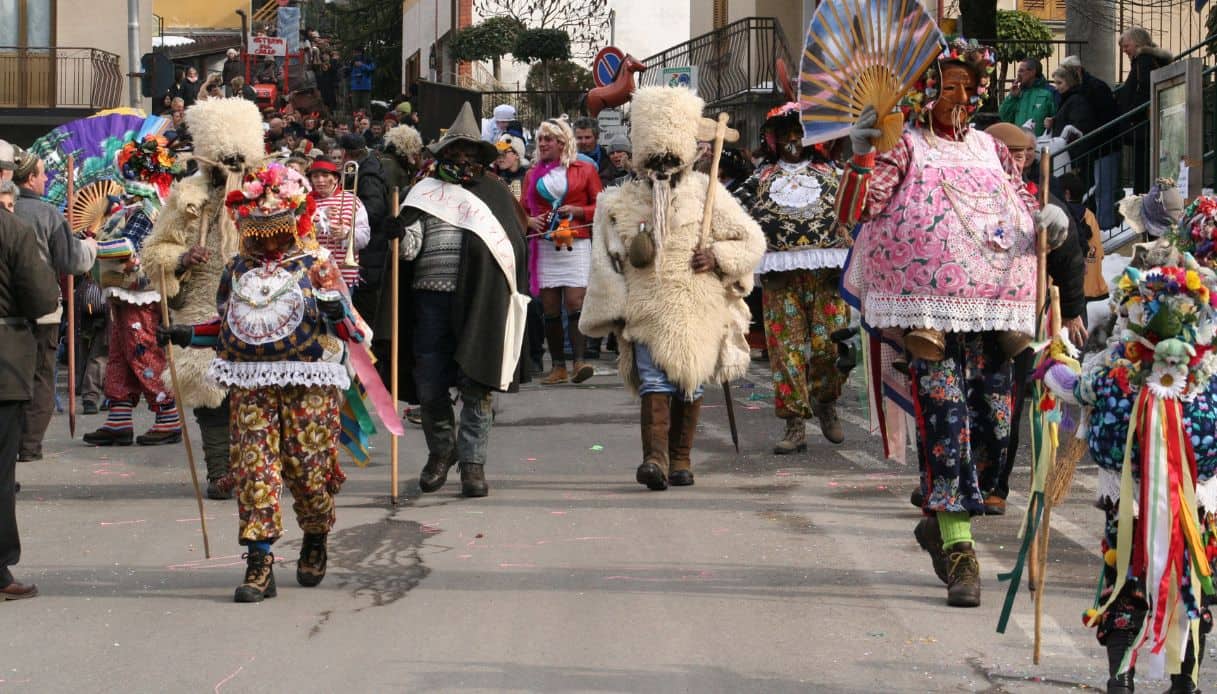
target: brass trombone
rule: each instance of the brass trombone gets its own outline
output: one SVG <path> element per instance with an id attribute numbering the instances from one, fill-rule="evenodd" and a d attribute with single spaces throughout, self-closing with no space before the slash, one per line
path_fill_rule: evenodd
<path id="1" fill-rule="evenodd" d="M 350 225 L 347 231 L 347 250 L 341 266 L 352 268 L 359 266 L 356 256 L 355 222 L 356 212 L 354 207 L 357 203 L 348 203 L 346 196 L 343 196 L 343 201 L 340 207 L 339 223 L 346 219 L 345 208 L 350 204 L 352 208 L 350 212 Z M 357 200 L 359 165 L 357 161 L 349 161 L 342 164 L 340 188 L 343 192 L 350 192 Z M 351 176 L 352 182 L 348 191 L 348 175 Z"/>

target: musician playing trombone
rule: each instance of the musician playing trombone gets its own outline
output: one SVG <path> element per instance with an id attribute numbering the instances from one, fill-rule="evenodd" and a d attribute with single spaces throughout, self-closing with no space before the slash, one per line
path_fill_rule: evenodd
<path id="1" fill-rule="evenodd" d="M 340 171 L 337 164 L 323 156 L 314 161 L 307 172 L 312 189 L 310 195 L 315 201 L 317 211 L 315 221 L 318 241 L 328 250 L 339 263 L 343 278 L 349 288 L 353 289 L 359 282 L 359 252 L 368 244 L 371 234 L 367 211 L 355 193 L 340 186 Z M 357 172 L 359 164 L 349 161 L 342 169 L 352 169 Z"/>

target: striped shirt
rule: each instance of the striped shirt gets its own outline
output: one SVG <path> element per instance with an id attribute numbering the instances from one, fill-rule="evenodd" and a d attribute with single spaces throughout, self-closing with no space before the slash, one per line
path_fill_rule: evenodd
<path id="1" fill-rule="evenodd" d="M 322 199 L 313 194 L 317 210 L 317 235 L 319 243 L 331 252 L 340 269 L 344 280 L 349 287 L 354 287 L 358 283 L 360 270 L 358 263 L 359 251 L 366 246 L 370 238 L 370 227 L 366 209 L 356 196 L 347 191 L 336 191 L 331 195 Z M 330 232 L 331 229 L 350 230 L 353 218 L 356 254 L 354 267 L 348 267 L 343 264 L 348 248 L 349 240 Z"/>

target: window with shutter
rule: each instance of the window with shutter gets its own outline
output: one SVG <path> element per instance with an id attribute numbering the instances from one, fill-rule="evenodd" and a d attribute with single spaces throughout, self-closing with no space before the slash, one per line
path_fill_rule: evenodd
<path id="1" fill-rule="evenodd" d="M 713 5 L 713 29 L 718 29 L 724 27 L 728 22 L 728 0 L 714 0 Z"/>

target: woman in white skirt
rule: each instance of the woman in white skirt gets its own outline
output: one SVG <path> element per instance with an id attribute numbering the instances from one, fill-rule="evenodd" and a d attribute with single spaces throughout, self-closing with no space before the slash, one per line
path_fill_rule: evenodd
<path id="1" fill-rule="evenodd" d="M 525 179 L 522 203 L 529 216 L 531 243 L 530 254 L 530 276 L 534 295 L 539 292 L 542 303 L 546 338 L 552 361 L 552 370 L 541 382 L 546 385 L 586 381 L 595 371 L 583 361 L 585 342 L 578 325 L 589 273 L 591 249 L 591 226 L 601 185 L 596 167 L 577 158 L 573 132 L 565 119 L 548 119 L 538 127 L 535 162 Z M 573 373 L 568 372 L 564 357 L 564 336 L 569 335 L 574 357 Z M 565 334 L 562 319 L 563 304 L 566 312 Z"/>

